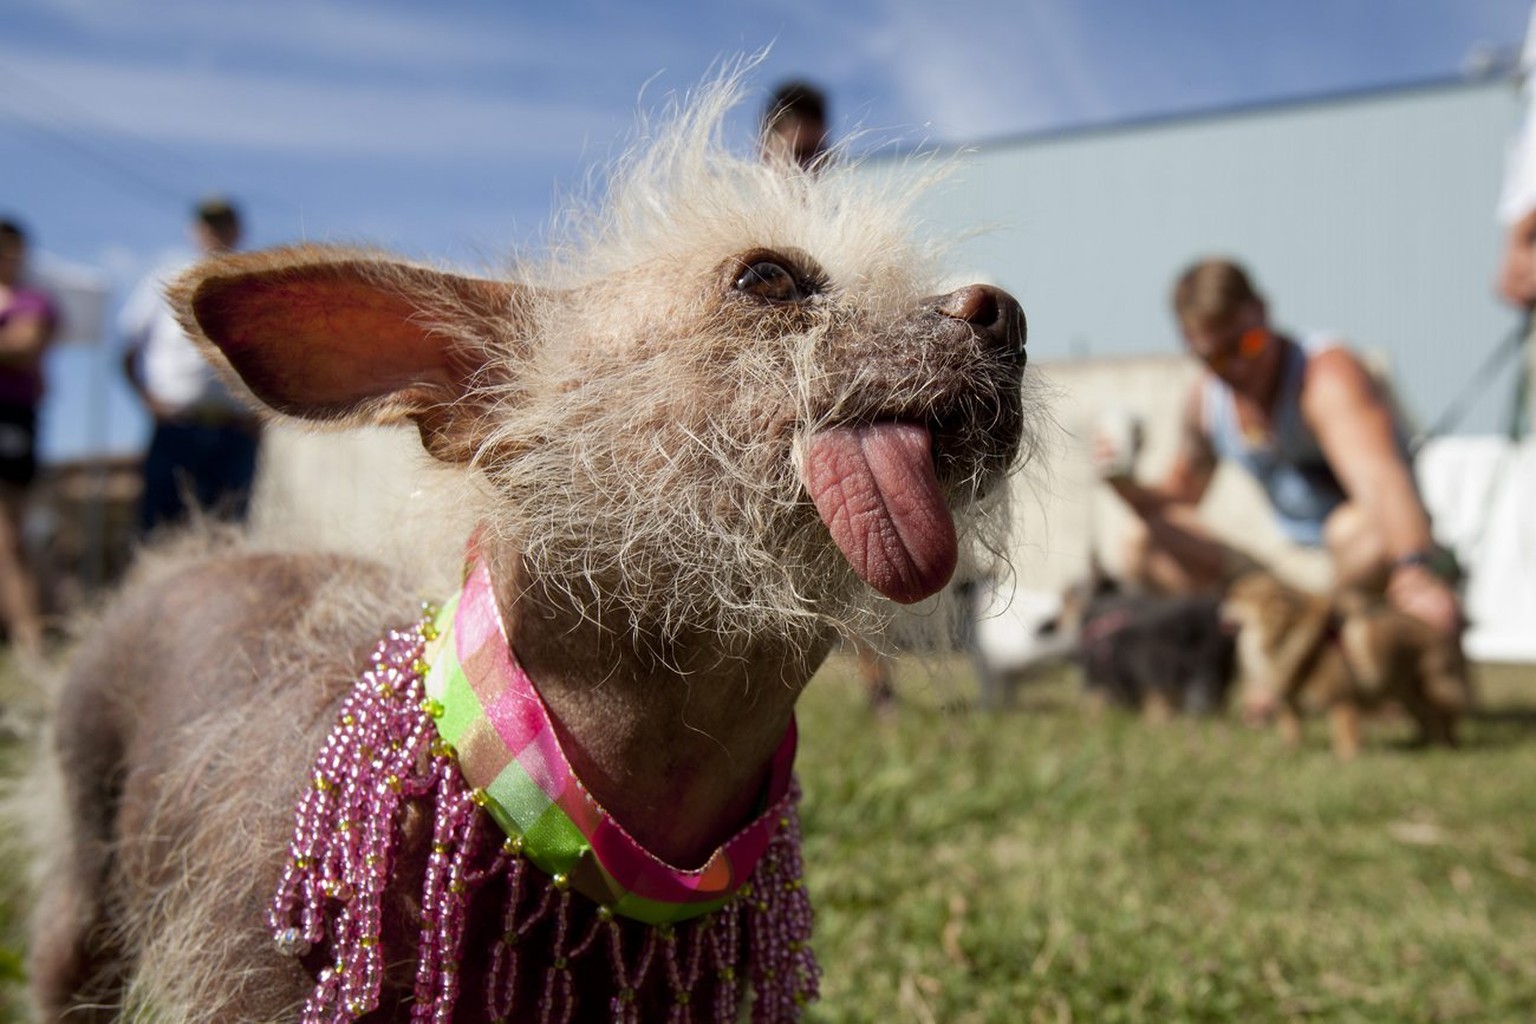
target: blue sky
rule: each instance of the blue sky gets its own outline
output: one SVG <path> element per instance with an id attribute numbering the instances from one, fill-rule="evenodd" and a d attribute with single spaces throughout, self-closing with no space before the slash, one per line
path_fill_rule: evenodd
<path id="1" fill-rule="evenodd" d="M 838 134 L 859 128 L 874 142 L 965 144 L 1026 133 L 1460 75 L 1474 51 L 1518 47 L 1529 9 L 1527 0 L 961 0 L 943 4 L 901 0 L 561 2 L 342 0 L 5 0 L 0 18 L 0 211 L 22 218 L 44 255 L 97 268 L 119 292 L 184 243 L 185 209 L 201 193 L 230 193 L 245 207 L 256 246 L 298 240 L 368 242 L 423 257 L 483 267 L 515 248 L 536 246 L 554 202 L 618 149 L 637 112 L 700 80 L 722 59 L 772 47 L 752 81 L 764 91 L 784 76 L 809 76 L 829 89 Z M 49 457 L 71 456 L 87 448 L 133 449 L 145 428 L 105 360 L 71 350 L 55 356 L 44 442 Z M 734 142 L 750 147 L 754 108 L 733 127 Z"/>

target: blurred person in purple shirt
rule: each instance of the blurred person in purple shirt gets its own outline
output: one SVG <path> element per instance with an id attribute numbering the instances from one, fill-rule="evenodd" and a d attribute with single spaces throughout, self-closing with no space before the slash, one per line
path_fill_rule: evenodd
<path id="1" fill-rule="evenodd" d="M 22 541 L 22 525 L 28 491 L 36 473 L 37 408 L 43 394 L 42 355 L 56 330 L 58 315 L 53 301 L 46 293 L 25 283 L 27 235 L 17 222 L 0 219 L 0 611 L 13 646 L 32 655 L 41 649 L 41 630 L 36 581 L 26 559 Z"/>

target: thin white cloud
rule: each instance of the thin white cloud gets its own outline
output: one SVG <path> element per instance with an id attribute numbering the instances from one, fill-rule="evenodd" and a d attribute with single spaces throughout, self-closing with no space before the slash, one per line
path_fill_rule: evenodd
<path id="1" fill-rule="evenodd" d="M 956 141 L 969 141 L 1057 123 L 1068 117 L 1101 116 L 1113 108 L 1095 77 L 1095 65 L 1085 31 L 1075 8 L 1032 0 L 993 0 L 940 11 L 904 0 L 890 0 L 888 7 L 892 28 L 891 55 L 902 63 L 891 68 L 893 82 L 913 108 L 924 109 L 940 135 Z"/>
<path id="2" fill-rule="evenodd" d="M 816 39 L 823 61 L 808 69 L 826 80 L 860 81 L 883 101 L 865 127 L 954 141 L 969 141 L 1054 123 L 1073 115 L 1102 115 L 1111 105 L 1094 74 L 1086 27 L 1077 12 L 1037 0 L 981 0 L 937 6 L 917 0 L 867 0 L 834 8 L 794 5 L 787 9 L 796 20 L 793 37 Z"/>
<path id="3" fill-rule="evenodd" d="M 106 127 L 127 136 L 171 144 L 224 145 L 276 151 L 392 158 L 518 158 L 532 161 L 571 155 L 592 133 L 616 134 L 628 119 L 603 108 L 570 101 L 533 100 L 445 86 L 418 88 L 357 78 L 343 84 L 306 76 L 302 71 L 279 74 L 225 71 L 219 68 L 159 67 L 21 52 L 0 44 L 0 63 L 13 74 L 0 96 L 0 112 L 31 120 L 46 116 L 54 127 L 95 132 Z"/>
<path id="4" fill-rule="evenodd" d="M 1019 132 L 1168 112 L 1456 72 L 1466 45 L 1520 30 L 1529 0 L 1448 0 L 1380 10 L 1326 0 L 1302 0 L 1262 14 L 1239 7 L 1172 2 L 1118 5 L 1111 0 L 960 0 L 940 6 L 918 0 L 864 0 L 822 17 L 816 29 L 833 37 L 827 45 L 861 60 L 863 78 L 886 97 L 885 104 L 939 139 L 957 142 L 979 141 Z M 1381 40 L 1390 38 L 1398 44 L 1384 53 Z"/>
<path id="5" fill-rule="evenodd" d="M 323 59 L 341 65 L 368 64 L 390 67 L 501 65 L 508 61 L 540 62 L 552 59 L 551 50 L 534 23 L 518 24 L 516 32 L 487 31 L 490 17 L 468 18 L 460 8 L 453 18 L 444 18 L 438 4 L 424 4 L 406 11 L 390 10 L 382 5 L 341 0 L 265 0 L 259 3 L 223 3 L 193 0 L 11 0 L 29 6 L 73 34 L 110 41 L 126 50 L 171 48 L 192 54 L 216 47 L 244 53 Z"/>

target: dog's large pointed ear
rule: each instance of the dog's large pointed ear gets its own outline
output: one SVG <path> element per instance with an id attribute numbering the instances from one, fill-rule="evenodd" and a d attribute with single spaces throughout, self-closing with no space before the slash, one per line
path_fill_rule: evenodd
<path id="1" fill-rule="evenodd" d="M 212 346 L 259 400 L 277 412 L 313 420 L 349 424 L 415 421 L 427 450 L 442 460 L 460 462 L 470 460 L 489 427 L 483 393 L 491 348 L 527 336 L 524 296 L 511 284 L 450 274 L 353 250 L 307 246 L 219 257 L 196 265 L 172 285 L 169 296 L 185 329 Z"/>

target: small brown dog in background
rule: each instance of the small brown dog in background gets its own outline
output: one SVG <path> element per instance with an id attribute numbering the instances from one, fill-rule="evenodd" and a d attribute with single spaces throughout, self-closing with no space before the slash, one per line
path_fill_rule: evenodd
<path id="1" fill-rule="evenodd" d="M 1418 723 L 1421 742 L 1455 745 L 1455 724 L 1469 706 L 1472 693 L 1460 648 L 1414 617 L 1353 594 L 1330 596 L 1311 594 L 1290 587 L 1266 572 L 1243 575 L 1230 587 L 1223 605 L 1223 617 L 1239 627 L 1238 655 L 1244 681 L 1243 705 L 1246 716 L 1262 718 L 1277 715 L 1281 734 L 1293 747 L 1301 741 L 1301 714 L 1328 713 L 1332 748 L 1339 759 L 1352 759 L 1360 750 L 1360 713 L 1391 702 L 1399 705 Z"/>

